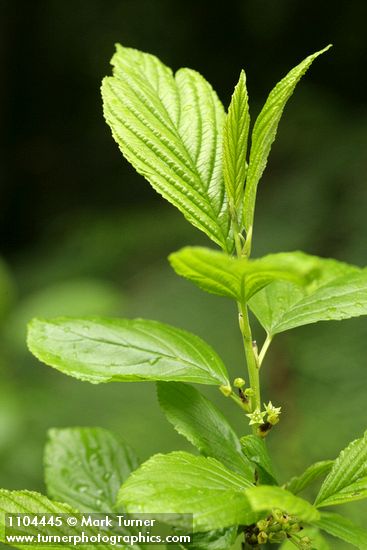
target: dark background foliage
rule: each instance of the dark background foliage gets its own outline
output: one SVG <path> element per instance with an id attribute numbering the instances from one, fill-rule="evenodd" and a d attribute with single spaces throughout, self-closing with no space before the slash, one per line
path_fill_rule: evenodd
<path id="1" fill-rule="evenodd" d="M 334 48 L 315 62 L 287 107 L 269 165 L 259 189 L 254 253 L 298 249 L 365 265 L 367 261 L 366 109 L 367 5 L 363 0 L 336 3 L 252 0 L 217 2 L 151 0 L 12 1 L 1 2 L 0 51 L 2 74 L 0 117 L 1 126 L 0 243 L 4 264 L 2 300 L 2 343 L 0 353 L 0 485 L 9 488 L 42 489 L 42 448 L 49 426 L 102 424 L 131 440 L 143 458 L 154 452 L 185 446 L 167 425 L 156 405 L 153 386 L 141 384 L 94 387 L 67 378 L 35 362 L 24 347 L 25 324 L 34 315 L 107 313 L 157 318 L 197 332 L 214 344 L 228 362 L 233 375 L 240 373 L 241 349 L 232 307 L 227 301 L 204 295 L 175 277 L 166 264 L 165 255 L 183 244 L 206 242 L 171 206 L 165 204 L 122 158 L 102 117 L 99 88 L 102 77 L 110 72 L 109 62 L 116 42 L 154 53 L 175 69 L 185 65 L 199 70 L 212 84 L 227 107 L 241 68 L 246 69 L 253 121 L 272 86 L 302 58 L 332 41 Z M 334 457 L 340 448 L 366 428 L 366 319 L 312 326 L 279 337 L 264 369 L 268 395 L 285 409 L 285 418 L 270 439 L 281 476 L 293 474 L 313 460 Z M 209 393 L 229 414 L 240 433 L 245 423 L 220 396 Z"/>
<path id="2" fill-rule="evenodd" d="M 115 41 L 155 53 L 172 67 L 189 66 L 201 71 L 213 85 L 226 105 L 241 68 L 246 68 L 253 113 L 265 97 L 270 87 L 292 66 L 307 54 L 332 42 L 335 48 L 314 66 L 292 107 L 296 109 L 313 93 L 322 94 L 322 99 L 300 113 L 298 135 L 293 147 L 293 158 L 304 149 L 304 139 L 316 140 L 309 163 L 320 159 L 320 136 L 326 149 L 329 140 L 335 142 L 334 129 L 325 125 L 335 123 L 335 116 L 317 118 L 314 111 L 335 110 L 340 119 L 338 147 L 343 149 L 349 144 L 348 129 L 342 124 L 360 116 L 365 106 L 366 73 L 363 69 L 366 59 L 365 25 L 367 10 L 365 2 L 295 2 L 291 0 L 207 2 L 157 0 L 61 1 L 56 0 L 24 2 L 13 0 L 2 9 L 1 21 L 3 82 L 2 95 L 3 164 L 5 171 L 1 216 L 1 246 L 10 255 L 39 241 L 58 216 L 90 208 L 109 212 L 112 208 L 158 204 L 159 200 L 121 158 L 102 119 L 99 93 L 100 79 L 110 71 L 108 63 Z M 333 201 L 350 192 L 349 170 L 344 170 L 334 191 Z M 283 128 L 281 139 L 284 143 L 287 128 Z M 279 170 L 289 160 L 281 158 Z M 293 124 L 290 114 L 285 124 Z"/>

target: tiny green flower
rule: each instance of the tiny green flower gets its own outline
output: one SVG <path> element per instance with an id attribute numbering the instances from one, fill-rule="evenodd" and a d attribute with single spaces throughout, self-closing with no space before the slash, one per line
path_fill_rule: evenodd
<path id="1" fill-rule="evenodd" d="M 263 545 L 261 544 L 266 544 L 266 543 L 268 540 L 268 536 L 266 532 L 262 531 L 261 530 L 257 537 L 257 540 L 258 544 Z"/>
<path id="2" fill-rule="evenodd" d="M 268 401 L 270 402 L 266 405 L 264 402 L 264 407 L 267 414 L 269 415 L 273 414 L 277 416 L 279 416 L 281 413 L 281 407 L 274 407 L 271 401 Z"/>
<path id="3" fill-rule="evenodd" d="M 262 423 L 266 414 L 266 412 L 261 412 L 259 408 L 256 409 L 251 413 L 245 415 L 250 419 L 249 425 L 253 425 L 260 424 Z"/>
<path id="4" fill-rule="evenodd" d="M 267 416 L 267 422 L 272 425 L 278 424 L 279 420 L 279 416 L 281 413 L 281 407 L 274 407 L 271 401 L 266 405 L 264 402 L 264 405 Z"/>

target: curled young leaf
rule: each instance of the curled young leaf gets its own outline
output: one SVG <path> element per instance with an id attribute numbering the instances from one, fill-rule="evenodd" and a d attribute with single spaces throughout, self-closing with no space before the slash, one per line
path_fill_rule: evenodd
<path id="1" fill-rule="evenodd" d="M 175 74 L 155 56 L 133 49 L 117 45 L 117 50 L 112 59 L 113 76 L 105 78 L 102 85 L 102 92 L 105 118 L 122 153 L 138 172 L 146 178 L 157 192 L 179 209 L 189 221 L 225 250 L 231 250 L 233 246 L 230 230 L 230 221 L 225 192 L 222 169 L 222 138 L 225 115 L 224 109 L 212 87 L 198 72 L 188 69 L 181 69 Z"/>
<path id="2" fill-rule="evenodd" d="M 223 168 L 224 180 L 228 197 L 235 211 L 241 208 L 247 165 L 246 158 L 249 127 L 250 121 L 247 90 L 246 85 L 246 77 L 244 71 L 241 71 L 240 77 L 233 94 L 224 127 L 223 154 Z"/>
<path id="3" fill-rule="evenodd" d="M 253 224 L 257 187 L 266 166 L 271 147 L 276 135 L 278 126 L 280 120 L 285 106 L 292 94 L 298 82 L 308 69 L 314 60 L 320 55 L 328 50 L 331 46 L 330 45 L 325 48 L 307 57 L 298 65 L 291 70 L 275 87 L 270 93 L 262 110 L 258 116 L 253 129 L 248 172 L 247 173 L 246 185 L 244 197 L 243 216 L 243 220 L 246 231 L 249 231 Z"/>

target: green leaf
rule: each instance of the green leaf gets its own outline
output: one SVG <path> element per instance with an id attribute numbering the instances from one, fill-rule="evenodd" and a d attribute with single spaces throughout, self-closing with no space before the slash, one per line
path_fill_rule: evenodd
<path id="1" fill-rule="evenodd" d="M 38 359 L 64 373 L 79 379 L 95 383 L 118 381 L 130 381 L 167 380 L 192 382 L 215 385 L 228 383 L 226 370 L 221 360 L 211 347 L 199 338 L 188 332 L 154 321 L 99 318 L 85 318 L 77 319 L 63 317 L 49 320 L 35 319 L 29 324 L 28 339 L 29 349 Z"/>
<path id="2" fill-rule="evenodd" d="M 5 540 L 5 514 L 29 514 L 33 515 L 40 514 L 51 514 L 57 516 L 61 514 L 67 514 L 74 515 L 79 512 L 65 504 L 54 502 L 39 493 L 28 491 L 11 491 L 0 489 L 0 542 L 9 542 Z M 67 525 L 63 525 L 59 527 L 52 527 L 52 534 L 63 536 L 64 535 L 80 535 L 80 527 L 72 527 Z M 71 542 L 70 545 L 59 543 L 61 544 L 40 545 L 32 544 L 32 548 L 37 549 L 52 550 L 52 548 L 75 548 Z M 27 532 L 21 534 L 34 535 L 36 536 L 40 529 L 31 525 L 27 528 Z M 11 542 L 12 547 L 24 549 L 30 548 L 30 544 L 20 544 Z M 98 548 L 91 544 L 87 548 Z"/>
<path id="3" fill-rule="evenodd" d="M 367 270 L 363 270 L 362 272 L 345 276 L 319 289 L 311 295 L 306 297 L 289 311 L 285 316 L 282 323 L 278 325 L 277 330 L 279 332 L 287 330 L 291 328 L 324 320 L 341 320 L 367 314 Z"/>
<path id="4" fill-rule="evenodd" d="M 228 197 L 236 210 L 241 206 L 247 167 L 246 158 L 249 127 L 250 121 L 245 71 L 241 71 L 240 77 L 233 94 L 224 127 L 223 154 L 223 172 L 225 185 Z"/>
<path id="5" fill-rule="evenodd" d="M 317 521 L 320 515 L 318 510 L 307 501 L 279 487 L 263 485 L 244 490 L 251 507 L 254 512 L 269 512 L 273 509 L 279 509 L 297 517 L 300 521 L 310 522 Z"/>
<path id="6" fill-rule="evenodd" d="M 192 534 L 192 542 L 189 544 L 182 544 L 176 548 L 191 550 L 230 550 L 235 542 L 237 537 L 237 526 L 233 526 L 233 527 L 201 533 L 196 533 Z"/>
<path id="7" fill-rule="evenodd" d="M 310 538 L 312 542 L 311 545 L 311 550 L 330 550 L 330 546 L 319 530 L 313 527 L 306 527 L 300 534 L 301 538 L 306 537 Z M 291 540 L 288 540 L 281 545 L 280 550 L 295 550 L 295 546 Z"/>
<path id="8" fill-rule="evenodd" d="M 274 280 L 281 279 L 300 284 L 306 284 L 314 273 L 315 263 L 312 258 L 300 252 L 281 253 L 268 255 L 258 259 L 250 260 L 243 258 L 239 259 L 231 257 L 224 253 L 201 247 L 186 247 L 168 256 L 169 260 L 176 273 L 195 283 L 200 288 L 211 293 L 232 298 L 239 301 L 247 301 L 263 288 Z"/>
<path id="9" fill-rule="evenodd" d="M 252 485 L 247 478 L 233 473 L 217 460 L 200 456 L 194 456 L 185 452 L 174 452 L 167 455 L 156 455 L 151 458 L 132 474 L 121 488 L 117 501 L 117 506 L 123 506 L 128 513 L 141 513 L 158 514 L 162 513 L 183 514 L 193 514 L 195 532 L 214 530 L 241 524 L 251 524 L 257 517 L 250 509 L 243 490 Z"/>
<path id="10" fill-rule="evenodd" d="M 361 550 L 365 550 L 367 547 L 367 530 L 359 526 L 350 520 L 338 514 L 327 512 L 321 512 L 320 516 L 320 520 L 317 521 L 317 525 L 326 532 L 352 545 Z"/>
<path id="11" fill-rule="evenodd" d="M 271 147 L 276 135 L 278 126 L 280 120 L 285 106 L 288 100 L 291 96 L 297 84 L 315 59 L 330 48 L 330 44 L 328 47 L 309 56 L 287 74 L 275 87 L 270 93 L 265 104 L 256 121 L 253 129 L 249 163 L 244 197 L 243 218 L 243 222 L 247 232 L 253 225 L 257 186 L 266 166 Z"/>
<path id="12" fill-rule="evenodd" d="M 265 440 L 263 438 L 253 435 L 242 436 L 240 440 L 244 455 L 251 461 L 258 466 L 259 481 L 263 484 L 277 484 L 272 462 L 268 452 Z"/>
<path id="13" fill-rule="evenodd" d="M 334 462 L 334 464 L 329 474 L 326 478 L 315 501 L 315 505 L 319 507 L 341 504 L 352 501 L 367 498 L 367 431 L 363 437 L 354 441 L 340 453 L 339 457 Z"/>
<path id="14" fill-rule="evenodd" d="M 333 260 L 304 255 L 305 259 L 309 258 L 309 262 L 314 262 L 314 270 L 311 284 L 303 288 L 282 280 L 273 282 L 254 296 L 249 303 L 251 309 L 270 336 L 300 326 L 321 321 L 334 320 L 340 320 L 367 314 L 367 270 Z"/>
<path id="15" fill-rule="evenodd" d="M 112 59 L 113 77 L 104 78 L 102 92 L 105 118 L 112 131 L 113 136 L 125 158 L 147 179 L 157 192 L 179 209 L 190 222 L 205 233 L 224 249 L 232 250 L 232 240 L 229 236 L 230 222 L 226 200 L 222 169 L 222 137 L 225 114 L 224 109 L 212 87 L 198 72 L 188 69 L 181 69 L 173 76 L 172 71 L 153 55 L 117 45 L 117 50 Z"/>
<path id="16" fill-rule="evenodd" d="M 242 454 L 240 442 L 236 434 L 223 415 L 209 400 L 193 387 L 182 383 L 168 383 L 160 382 L 158 386 L 158 398 L 161 407 L 169 421 L 179 433 L 188 439 L 204 456 L 210 456 L 219 460 L 227 467 L 240 473 L 252 482 L 254 478 L 254 469 L 248 459 Z"/>
<path id="17" fill-rule="evenodd" d="M 100 428 L 70 428 L 66 429 L 53 429 L 49 431 L 49 439 L 45 451 L 45 478 L 48 494 L 53 498 L 67 503 L 83 512 L 113 512 L 117 494 L 121 485 L 132 471 L 136 469 L 139 464 L 135 455 L 131 449 L 107 430 Z"/>
<path id="18" fill-rule="evenodd" d="M 316 462 L 310 466 L 299 476 L 292 477 L 285 485 L 284 488 L 294 494 L 297 494 L 302 491 L 310 485 L 315 481 L 329 472 L 334 464 L 334 460 L 326 460 L 324 461 Z"/>

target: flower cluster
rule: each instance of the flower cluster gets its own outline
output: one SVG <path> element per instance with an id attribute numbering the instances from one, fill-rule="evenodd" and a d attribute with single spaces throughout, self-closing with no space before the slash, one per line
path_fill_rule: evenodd
<path id="1" fill-rule="evenodd" d="M 258 408 L 253 411 L 253 412 L 246 415 L 250 420 L 249 425 L 259 425 L 265 422 L 269 423 L 272 426 L 279 422 L 279 417 L 281 413 L 281 407 L 274 407 L 270 400 L 269 403 L 264 405 L 264 411 L 262 411 Z"/>
<path id="2" fill-rule="evenodd" d="M 287 540 L 292 541 L 295 546 L 300 549 L 305 550 L 311 549 L 311 541 L 309 537 L 300 535 L 303 528 L 295 517 L 287 514 L 279 510 L 274 510 L 271 515 L 246 528 L 244 534 L 247 545 L 255 549 L 260 547 L 268 543 L 281 543 Z"/>

